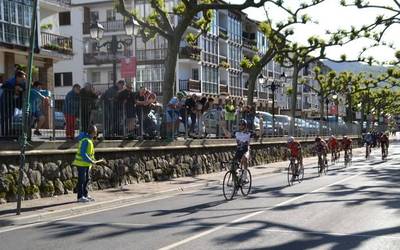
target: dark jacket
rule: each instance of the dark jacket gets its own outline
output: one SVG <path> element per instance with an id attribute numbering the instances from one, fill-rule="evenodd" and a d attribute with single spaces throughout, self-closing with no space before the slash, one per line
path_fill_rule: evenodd
<path id="1" fill-rule="evenodd" d="M 77 117 L 79 116 L 79 110 L 80 100 L 80 96 L 77 94 L 76 94 L 74 90 L 70 90 L 72 91 L 69 91 L 65 98 L 63 109 L 63 113 Z"/>

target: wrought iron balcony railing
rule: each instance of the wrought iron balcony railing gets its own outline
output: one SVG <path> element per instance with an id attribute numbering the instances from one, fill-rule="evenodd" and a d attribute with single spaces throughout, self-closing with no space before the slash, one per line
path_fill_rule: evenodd
<path id="1" fill-rule="evenodd" d="M 73 53 L 72 41 L 72 37 L 66 37 L 58 35 L 45 32 L 41 32 L 41 48 L 54 51 L 65 54 L 72 55 Z"/>
<path id="2" fill-rule="evenodd" d="M 112 21 L 103 21 L 99 22 L 104 28 L 104 32 L 113 32 L 124 31 L 125 29 L 123 20 L 114 20 Z M 84 23 L 83 24 L 83 34 L 90 34 L 90 29 L 91 23 L 86 22 Z"/>

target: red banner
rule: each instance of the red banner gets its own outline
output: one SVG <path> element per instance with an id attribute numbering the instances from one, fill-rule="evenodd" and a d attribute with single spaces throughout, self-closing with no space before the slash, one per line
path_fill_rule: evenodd
<path id="1" fill-rule="evenodd" d="M 338 106 L 334 105 L 330 107 L 330 114 L 332 115 L 336 115 L 338 111 L 337 107 Z"/>
<path id="2" fill-rule="evenodd" d="M 137 64 L 136 61 L 136 57 L 132 57 L 128 58 L 125 58 L 120 60 L 121 66 L 121 77 L 124 78 L 132 78 L 136 77 L 136 68 Z"/>

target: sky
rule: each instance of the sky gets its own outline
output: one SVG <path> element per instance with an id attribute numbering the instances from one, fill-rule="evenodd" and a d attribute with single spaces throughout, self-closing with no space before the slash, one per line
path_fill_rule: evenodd
<path id="1" fill-rule="evenodd" d="M 389 14 L 377 9 L 361 10 L 354 7 L 344 7 L 340 5 L 340 0 L 326 0 L 316 6 L 312 7 L 300 13 L 307 13 L 313 20 L 318 22 L 318 24 L 295 25 L 295 33 L 291 40 L 301 43 L 306 43 L 308 37 L 317 35 L 324 38 L 326 30 L 336 31 L 339 28 L 350 29 L 351 26 L 360 27 L 363 25 L 372 23 L 378 14 Z M 340 47 L 331 48 L 327 50 L 327 57 L 335 59 L 339 59 L 342 54 L 346 54 L 348 59 L 356 59 L 363 47 L 368 47 L 372 42 L 365 39 L 361 39 L 344 46 Z M 379 61 L 389 61 L 394 59 L 394 50 L 387 47 L 382 47 L 369 50 L 365 55 L 371 55 Z M 286 20 L 287 16 L 282 10 L 270 4 L 266 4 L 266 8 L 274 23 L 281 20 Z M 387 32 L 383 39 L 389 43 L 393 43 L 396 47 L 400 49 L 400 41 L 396 42 L 395 35 L 400 27 L 400 25 L 391 27 Z M 263 8 L 256 9 L 251 8 L 244 11 L 251 18 L 260 21 L 265 20 L 265 12 Z M 293 10 L 303 2 L 309 2 L 312 0 L 284 0 L 284 6 L 289 6 Z M 388 5 L 393 5 L 393 0 L 368 0 L 372 4 L 376 3 Z M 231 3 L 242 3 L 244 0 L 231 0 Z M 353 0 L 347 0 L 347 2 L 353 2 Z"/>

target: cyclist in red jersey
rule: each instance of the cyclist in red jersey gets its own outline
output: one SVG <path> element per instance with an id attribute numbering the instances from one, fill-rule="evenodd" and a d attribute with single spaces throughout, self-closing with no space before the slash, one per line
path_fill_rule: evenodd
<path id="1" fill-rule="evenodd" d="M 345 153 L 345 155 L 350 154 L 348 153 L 352 154 L 352 139 L 347 137 L 348 136 L 343 136 L 343 139 L 341 143 L 341 146 Z"/>
<path id="2" fill-rule="evenodd" d="M 328 147 L 331 152 L 332 156 L 332 160 L 334 156 L 336 161 L 339 157 L 338 151 L 339 152 L 338 142 L 335 136 L 333 135 L 332 134 L 328 141 Z"/>
<path id="3" fill-rule="evenodd" d="M 298 160 L 299 165 L 303 166 L 303 159 L 302 155 L 301 144 L 292 137 L 289 137 L 287 146 L 290 152 L 290 158 L 294 158 Z M 299 170 L 297 169 L 294 171 L 296 172 Z"/>

